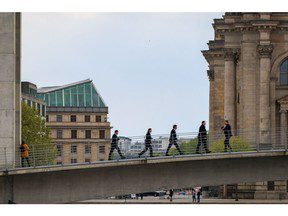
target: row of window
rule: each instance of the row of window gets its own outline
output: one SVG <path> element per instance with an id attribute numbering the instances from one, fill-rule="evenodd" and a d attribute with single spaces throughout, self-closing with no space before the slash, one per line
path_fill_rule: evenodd
<path id="1" fill-rule="evenodd" d="M 267 190 L 270 191 L 274 191 L 275 189 L 275 182 L 273 181 L 268 181 L 267 184 Z M 287 179 L 286 186 L 286 190 L 288 193 L 288 181 Z"/>
<path id="2" fill-rule="evenodd" d="M 77 116 L 75 115 L 70 115 L 70 122 L 77 122 Z M 56 122 L 61 122 L 63 121 L 62 116 L 63 115 L 56 115 Z M 85 115 L 84 120 L 86 122 L 91 122 L 91 116 L 89 115 Z M 102 122 L 101 116 L 97 115 L 96 118 L 96 122 Z M 46 115 L 46 122 L 49 122 L 49 115 Z"/>
<path id="3" fill-rule="evenodd" d="M 76 139 L 78 138 L 77 134 L 77 130 L 71 130 L 71 134 L 70 138 L 72 139 Z M 106 138 L 105 134 L 105 130 L 99 130 L 99 139 L 104 139 Z M 60 129 L 58 129 L 57 132 L 57 139 L 63 139 L 63 131 Z M 85 130 L 85 139 L 91 139 L 91 130 Z"/>
<path id="4" fill-rule="evenodd" d="M 72 144 L 70 148 L 70 153 L 75 154 L 77 154 L 77 144 Z M 57 147 L 58 156 L 62 156 L 62 145 L 63 144 L 59 143 L 58 142 Z M 91 146 L 92 145 L 89 144 L 85 145 L 85 154 L 91 154 Z M 99 153 L 104 154 L 105 154 L 105 146 L 100 145 L 99 148 Z"/>

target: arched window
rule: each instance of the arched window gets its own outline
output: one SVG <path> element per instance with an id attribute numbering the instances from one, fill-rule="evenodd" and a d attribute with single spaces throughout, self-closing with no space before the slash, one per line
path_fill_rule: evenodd
<path id="1" fill-rule="evenodd" d="M 280 85 L 288 85 L 288 57 L 287 59 L 283 61 L 280 67 Z"/>

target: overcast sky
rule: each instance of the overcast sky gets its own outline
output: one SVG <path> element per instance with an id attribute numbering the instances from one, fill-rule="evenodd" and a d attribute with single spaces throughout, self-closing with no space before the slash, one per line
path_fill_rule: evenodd
<path id="1" fill-rule="evenodd" d="M 22 80 L 33 82 L 39 87 L 61 85 L 83 80 L 89 78 L 93 81 L 109 108 L 109 119 L 114 129 L 119 129 L 121 135 L 143 135 L 149 126 L 153 128 L 153 133 L 161 134 L 170 132 L 172 124 L 177 123 L 179 132 L 189 132 L 198 130 L 200 120 L 208 120 L 209 108 L 209 83 L 206 72 L 208 66 L 200 51 L 207 48 L 207 42 L 213 39 L 213 32 L 212 23 L 214 18 L 220 18 L 223 13 L 22 13 Z"/>

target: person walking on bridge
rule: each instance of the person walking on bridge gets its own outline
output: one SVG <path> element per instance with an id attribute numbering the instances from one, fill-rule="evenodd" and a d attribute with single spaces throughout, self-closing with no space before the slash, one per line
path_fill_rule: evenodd
<path id="1" fill-rule="evenodd" d="M 111 160 L 111 156 L 114 150 L 117 149 L 119 156 L 120 154 L 121 159 L 125 159 L 125 158 L 122 154 L 120 149 L 118 145 L 119 140 L 118 135 L 119 131 L 117 130 L 116 129 L 112 137 L 111 144 L 111 148 L 109 153 L 109 157 L 108 160 Z"/>
<path id="2" fill-rule="evenodd" d="M 142 152 L 139 153 L 139 159 L 149 148 L 150 153 L 150 157 L 153 157 L 153 150 L 151 145 L 152 143 L 152 139 L 151 134 L 152 130 L 153 129 L 149 128 L 146 134 L 145 141 L 145 147 Z"/>
<path id="3" fill-rule="evenodd" d="M 173 128 L 170 133 L 169 144 L 166 152 L 166 156 L 169 156 L 169 154 L 168 154 L 170 149 L 172 146 L 174 144 L 180 155 L 184 155 L 183 154 L 177 142 L 177 136 L 176 132 L 177 128 L 177 125 L 173 125 Z"/>
<path id="4" fill-rule="evenodd" d="M 206 126 L 205 128 L 206 122 L 204 121 L 202 121 L 202 123 L 200 127 L 199 128 L 198 138 L 198 142 L 196 150 L 196 154 L 199 154 L 200 152 L 199 150 L 201 145 L 203 145 L 204 149 L 206 153 L 210 153 L 211 151 L 210 152 L 207 146 L 207 135 Z"/>
<path id="5" fill-rule="evenodd" d="M 232 133 L 231 129 L 232 130 L 228 120 L 225 120 L 224 124 L 226 124 L 220 128 L 223 130 L 225 136 L 224 145 L 225 146 L 224 151 L 227 152 L 227 148 L 229 148 L 231 153 L 232 149 L 232 148 L 230 144 L 230 138 L 232 137 Z"/>
<path id="6" fill-rule="evenodd" d="M 29 156 L 29 148 L 27 144 L 23 141 L 22 142 L 20 146 L 21 160 L 21 166 L 24 167 L 24 165 L 25 159 L 28 165 L 28 167 L 30 167 Z"/>

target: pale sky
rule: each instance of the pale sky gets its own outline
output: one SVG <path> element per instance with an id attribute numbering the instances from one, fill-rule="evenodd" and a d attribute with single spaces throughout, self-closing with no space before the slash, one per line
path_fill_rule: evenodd
<path id="1" fill-rule="evenodd" d="M 128 136 L 141 135 L 145 134 L 147 128 L 152 127 L 154 134 L 164 134 L 169 133 L 173 124 L 178 124 L 178 132 L 190 132 L 197 131 L 201 120 L 208 120 L 209 112 L 209 82 L 206 72 L 208 68 L 206 61 L 200 51 L 207 48 L 207 42 L 213 39 L 214 34 L 212 24 L 214 18 L 220 18 L 223 13 L 22 13 L 22 80 L 33 82 L 39 87 L 61 85 L 79 81 L 89 78 L 93 81 L 109 108 L 109 120 L 113 129 L 120 129 L 120 135 Z"/>

